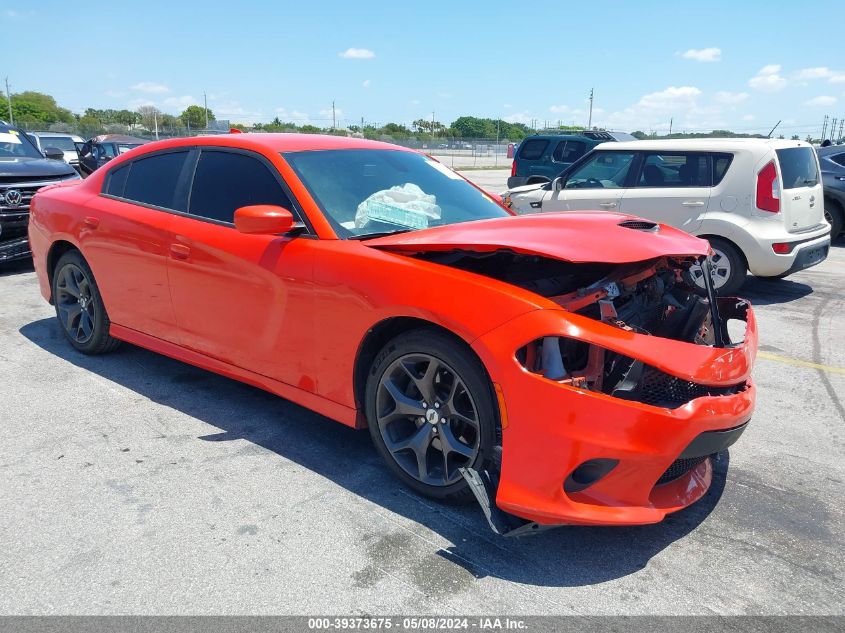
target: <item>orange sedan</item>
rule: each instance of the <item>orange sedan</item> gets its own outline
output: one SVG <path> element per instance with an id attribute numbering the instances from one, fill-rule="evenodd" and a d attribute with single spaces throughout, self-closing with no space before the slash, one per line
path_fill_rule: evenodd
<path id="1" fill-rule="evenodd" d="M 649 524 L 700 499 L 712 482 L 712 457 L 736 441 L 752 416 L 755 392 L 750 375 L 758 341 L 753 313 L 746 301 L 697 294 L 687 272 L 694 262 L 707 266 L 708 243 L 672 228 L 616 213 L 580 212 L 514 216 L 480 189 L 426 155 L 388 144 L 331 136 L 272 134 L 235 134 L 154 142 L 121 155 L 83 181 L 42 188 L 32 203 L 29 234 L 42 295 L 53 304 L 68 343 L 87 355 L 109 352 L 125 341 L 273 392 L 347 425 L 370 430 L 376 448 L 399 479 L 419 493 L 451 502 L 478 500 L 495 532 L 518 535 L 549 524 Z M 734 342 L 727 328 L 731 319 L 745 327 Z"/>

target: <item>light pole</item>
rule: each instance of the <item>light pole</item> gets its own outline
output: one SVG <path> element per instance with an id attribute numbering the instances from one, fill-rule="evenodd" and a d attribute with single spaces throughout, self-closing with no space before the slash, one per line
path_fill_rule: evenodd
<path id="1" fill-rule="evenodd" d="M 205 123 L 205 128 L 208 129 L 209 122 L 208 118 L 207 97 L 205 92 L 205 90 L 203 94 L 204 96 L 204 101 Z"/>
<path id="2" fill-rule="evenodd" d="M 5 82 L 7 101 L 8 107 L 9 121 L 12 126 L 14 123 L 13 117 L 11 100 L 9 84 L 7 76 Z"/>

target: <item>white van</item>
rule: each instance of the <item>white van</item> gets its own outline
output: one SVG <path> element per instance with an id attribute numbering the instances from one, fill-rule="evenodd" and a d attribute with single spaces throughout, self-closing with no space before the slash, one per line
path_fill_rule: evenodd
<path id="1" fill-rule="evenodd" d="M 548 183 L 518 187 L 502 193 L 503 204 L 520 213 L 594 209 L 619 211 L 678 228 L 709 240 L 714 251 L 711 267 L 716 289 L 722 294 L 733 294 L 742 284 L 747 272 L 763 277 L 782 277 L 820 263 L 828 256 L 830 226 L 824 219 L 823 193 L 817 156 L 812 146 L 804 142 L 768 139 L 680 139 L 672 140 L 603 143 Z M 690 271 L 700 286 L 702 270 Z"/>

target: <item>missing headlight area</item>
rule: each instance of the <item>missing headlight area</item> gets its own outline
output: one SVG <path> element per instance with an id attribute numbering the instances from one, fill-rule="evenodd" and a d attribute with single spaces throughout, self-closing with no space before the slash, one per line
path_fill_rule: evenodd
<path id="1" fill-rule="evenodd" d="M 618 353 L 581 341 L 565 337 L 547 336 L 535 340 L 519 349 L 516 354 L 516 358 L 526 370 L 565 385 L 606 394 L 621 399 L 640 402 L 656 407 L 677 408 L 694 399 L 705 396 L 718 396 L 736 394 L 747 388 L 746 382 L 728 386 L 710 386 L 684 380 L 666 373 L 650 365 Z"/>

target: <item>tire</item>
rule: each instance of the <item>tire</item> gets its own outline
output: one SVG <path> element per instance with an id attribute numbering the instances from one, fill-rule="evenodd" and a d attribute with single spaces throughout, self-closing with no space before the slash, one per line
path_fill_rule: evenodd
<path id="1" fill-rule="evenodd" d="M 711 267 L 716 293 L 721 296 L 731 296 L 743 285 L 747 272 L 747 266 L 744 258 L 740 251 L 731 243 L 722 238 L 707 238 L 714 252 L 711 262 Z M 704 291 L 703 276 L 703 269 L 698 266 L 694 266 L 689 269 L 688 280 L 696 286 L 700 291 Z"/>
<path id="2" fill-rule="evenodd" d="M 408 487 L 425 496 L 450 503 L 460 504 L 472 501 L 474 497 L 458 469 L 464 466 L 482 470 L 494 463 L 494 449 L 499 427 L 499 417 L 490 381 L 482 365 L 468 349 L 448 336 L 435 330 L 417 329 L 400 335 L 388 342 L 375 359 L 368 374 L 365 396 L 365 407 L 370 433 L 377 450 L 393 473 Z"/>
<path id="3" fill-rule="evenodd" d="M 79 251 L 71 250 L 62 255 L 56 265 L 51 283 L 57 318 L 67 339 L 73 347 L 84 354 L 93 355 L 111 352 L 120 345 L 120 341 L 109 335 L 110 322 L 92 271 Z"/>
<path id="4" fill-rule="evenodd" d="M 824 215 L 827 222 L 831 224 L 831 230 L 830 234 L 831 240 L 835 240 L 839 236 L 843 229 L 843 225 L 845 222 L 842 209 L 833 203 L 825 203 Z"/>

